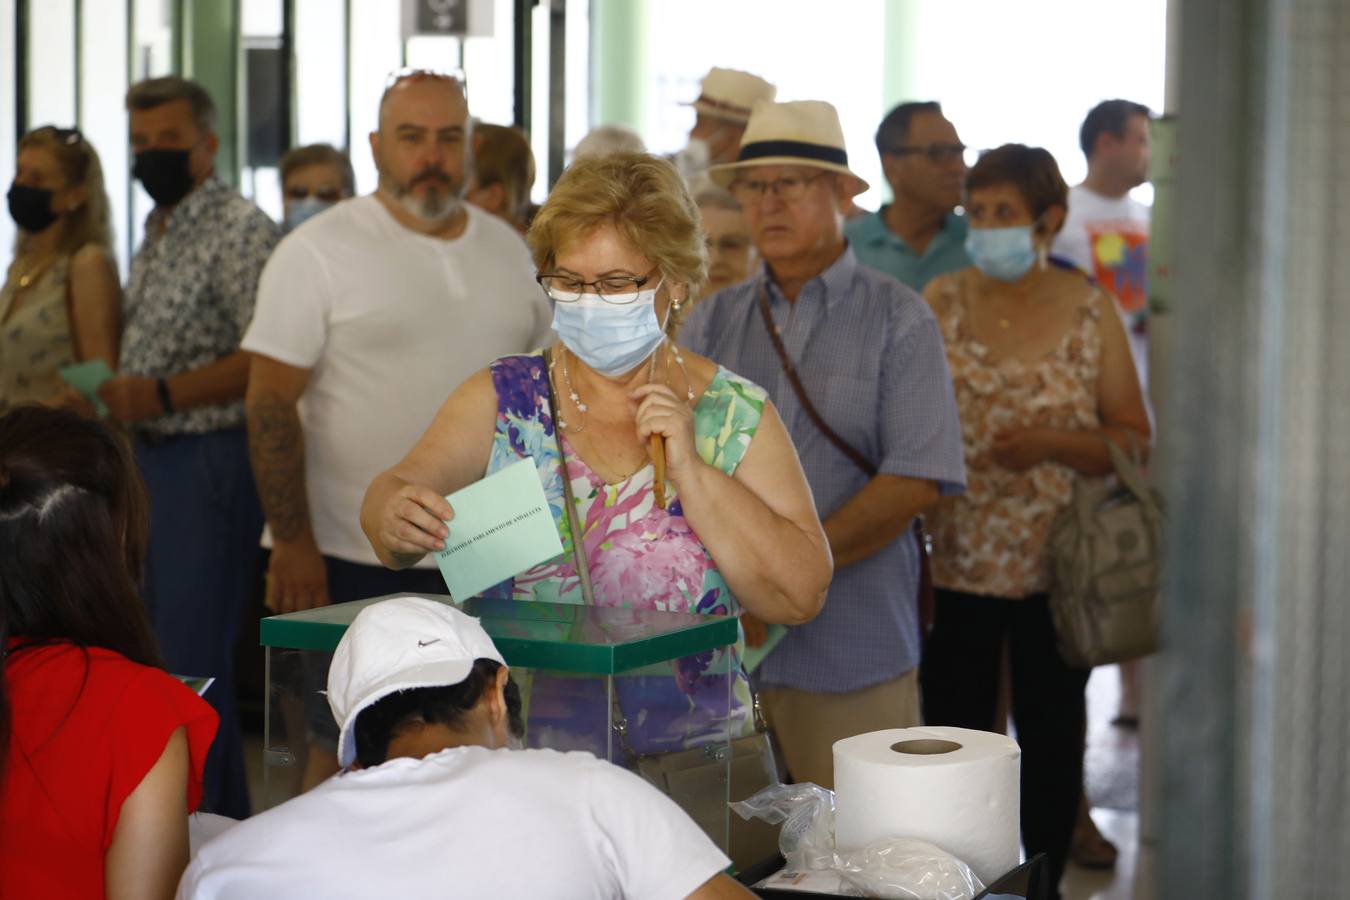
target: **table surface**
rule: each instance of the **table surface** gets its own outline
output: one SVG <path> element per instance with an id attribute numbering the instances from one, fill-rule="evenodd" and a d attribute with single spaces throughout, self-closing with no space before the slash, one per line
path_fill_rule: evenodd
<path id="1" fill-rule="evenodd" d="M 479 619 L 509 666 L 596 675 L 611 675 L 668 660 L 682 658 L 734 643 L 739 633 L 735 617 L 541 602 L 472 598 L 458 605 L 446 594 L 429 598 L 452 605 Z M 365 607 L 388 597 L 378 597 L 264 618 L 261 623 L 261 645 L 268 647 L 332 652 L 351 621 Z"/>

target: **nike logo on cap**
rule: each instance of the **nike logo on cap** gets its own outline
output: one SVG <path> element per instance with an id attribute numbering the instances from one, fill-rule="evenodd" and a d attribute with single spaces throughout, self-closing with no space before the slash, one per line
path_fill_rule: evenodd
<path id="1" fill-rule="evenodd" d="M 428 641 L 418 640 L 418 644 L 419 648 L 423 648 L 441 641 L 441 639 L 436 639 L 430 640 Z"/>

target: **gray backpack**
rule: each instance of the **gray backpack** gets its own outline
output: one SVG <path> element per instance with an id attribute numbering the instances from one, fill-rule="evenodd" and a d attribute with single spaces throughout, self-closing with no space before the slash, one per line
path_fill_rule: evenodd
<path id="1" fill-rule="evenodd" d="M 1071 667 L 1082 668 L 1125 661 L 1148 655 L 1158 649 L 1160 624 L 1159 598 L 1163 505 L 1161 494 L 1148 486 L 1140 472 L 1137 448 L 1132 437 L 1129 457 L 1110 439 L 1105 440 L 1117 477 L 1114 481 L 1077 478 L 1071 503 L 1052 523 L 1046 546 L 1051 572 L 1050 607 L 1061 654 Z"/>

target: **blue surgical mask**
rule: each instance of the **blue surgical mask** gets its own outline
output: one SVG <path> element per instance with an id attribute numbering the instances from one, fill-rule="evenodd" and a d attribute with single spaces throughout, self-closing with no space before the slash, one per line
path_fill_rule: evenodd
<path id="1" fill-rule="evenodd" d="M 1034 243 L 1034 225 L 995 228 L 970 228 L 964 247 L 973 262 L 986 276 L 1006 282 L 1015 282 L 1022 278 L 1036 261 L 1037 253 Z"/>
<path id="2" fill-rule="evenodd" d="M 655 314 L 655 297 L 660 284 L 656 288 L 623 295 L 610 295 L 608 299 L 589 293 L 583 294 L 579 300 L 571 302 L 554 302 L 553 328 L 567 348 L 594 371 L 609 377 L 615 377 L 633 370 L 654 353 L 665 337 L 664 329 Z"/>
<path id="3" fill-rule="evenodd" d="M 287 210 L 284 223 L 284 231 L 289 232 L 294 230 L 307 220 L 335 205 L 334 201 L 326 201 L 313 197 L 306 197 L 291 202 Z"/>

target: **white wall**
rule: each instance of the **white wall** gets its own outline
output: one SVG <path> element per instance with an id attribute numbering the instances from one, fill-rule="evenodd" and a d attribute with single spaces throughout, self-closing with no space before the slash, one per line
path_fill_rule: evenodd
<path id="1" fill-rule="evenodd" d="M 1166 0 L 958 0 L 799 0 L 682 0 L 678 3 L 650 0 L 651 69 L 647 141 L 654 151 L 670 153 L 684 144 L 694 113 L 680 104 L 698 94 L 698 82 L 712 65 L 751 70 L 778 85 L 780 100 L 823 99 L 838 107 L 853 168 L 874 186 L 858 202 L 873 208 L 884 200 L 884 188 L 872 135 L 888 108 L 883 100 L 885 3 L 917 2 L 912 18 L 918 33 L 911 48 L 888 51 L 915 53 L 913 96 L 904 99 L 940 100 L 966 144 L 983 149 L 1014 140 L 1046 147 L 1056 156 L 1067 180 L 1076 184 L 1086 172 L 1076 138 L 1084 114 L 1101 99 L 1124 97 L 1162 111 L 1164 87 Z M 1148 200 L 1152 192 L 1144 187 L 1141 199 Z"/>

